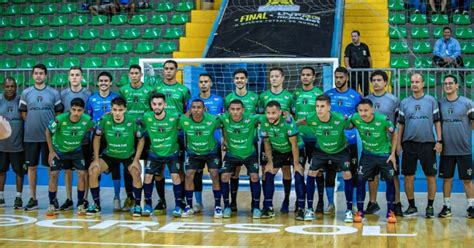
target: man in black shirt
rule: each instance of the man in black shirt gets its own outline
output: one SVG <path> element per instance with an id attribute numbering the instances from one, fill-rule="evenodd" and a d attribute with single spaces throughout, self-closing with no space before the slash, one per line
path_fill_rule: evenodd
<path id="1" fill-rule="evenodd" d="M 344 58 L 345 65 L 347 69 L 358 68 L 371 68 L 372 64 L 369 48 L 365 43 L 360 42 L 360 31 L 354 30 L 351 34 L 352 39 L 352 43 L 346 46 Z M 359 84 L 364 96 L 367 96 L 369 93 L 369 72 L 367 71 L 362 72 L 351 72 L 350 85 L 354 90 L 358 90 Z"/>

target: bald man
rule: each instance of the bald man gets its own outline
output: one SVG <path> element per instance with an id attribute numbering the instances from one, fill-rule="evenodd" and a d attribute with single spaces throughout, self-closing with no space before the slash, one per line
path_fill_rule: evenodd
<path id="1" fill-rule="evenodd" d="M 11 133 L 11 127 L 8 121 L 2 116 L 0 116 L 0 141 L 1 139 L 5 139 L 9 137 L 10 137 Z"/>

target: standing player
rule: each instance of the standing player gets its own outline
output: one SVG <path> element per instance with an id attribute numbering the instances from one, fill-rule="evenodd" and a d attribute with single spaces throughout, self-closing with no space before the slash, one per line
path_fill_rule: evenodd
<path id="1" fill-rule="evenodd" d="M 92 129 L 94 125 L 89 116 L 84 113 L 85 102 L 80 98 L 74 98 L 69 103 L 69 111 L 65 113 L 58 115 L 55 119 L 51 121 L 45 132 L 49 150 L 48 160 L 51 170 L 49 181 L 49 198 L 50 204 L 47 211 L 47 216 L 54 216 L 58 208 L 57 189 L 58 178 L 60 170 L 68 170 L 72 172 L 72 168 L 77 171 L 78 181 L 77 185 L 78 213 L 82 213 L 86 210 L 85 199 L 85 176 L 87 168 L 81 145 L 84 139 Z M 71 209 L 72 207 L 72 200 L 68 199 L 71 201 Z"/>
<path id="2" fill-rule="evenodd" d="M 316 78 L 316 73 L 313 67 L 303 67 L 300 72 L 300 79 L 302 84 L 302 88 L 298 88 L 294 93 L 294 105 L 295 111 L 294 111 L 296 120 L 305 119 L 310 114 L 315 112 L 316 97 L 324 93 L 320 89 L 314 86 L 314 82 Z M 310 128 L 304 125 L 298 125 L 298 131 L 302 138 L 305 146 L 305 161 L 300 165 L 305 166 L 306 163 L 310 163 L 313 150 L 315 146 L 316 138 Z M 316 213 L 322 214 L 324 206 L 323 200 L 324 190 L 324 177 L 322 173 L 316 177 L 316 183 L 318 191 L 318 202 L 316 210 Z M 308 206 L 308 208 L 312 208 L 312 206 Z"/>
<path id="3" fill-rule="evenodd" d="M 370 79 L 374 92 L 366 97 L 372 101 L 375 112 L 385 115 L 396 127 L 396 121 L 398 113 L 400 101 L 397 97 L 387 92 L 388 77 L 385 71 L 377 70 L 371 74 Z M 377 172 L 372 181 L 369 177 L 369 202 L 365 211 L 365 214 L 372 214 L 379 210 L 380 208 L 376 201 L 379 177 Z M 400 202 L 400 181 L 399 176 L 400 172 L 399 167 L 399 159 L 397 155 L 396 160 L 397 168 L 393 177 L 395 189 L 395 214 L 398 216 L 403 216 L 402 206 Z M 397 136 L 397 131 L 395 131 L 392 135 Z"/>
<path id="4" fill-rule="evenodd" d="M 467 213 L 466 218 L 474 218 L 474 190 L 472 182 L 473 177 L 472 174 L 473 169 L 472 160 L 472 127 L 474 123 L 474 103 L 470 99 L 457 95 L 458 85 L 457 78 L 452 75 L 446 75 L 444 78 L 443 86 L 446 97 L 440 101 L 440 106 L 444 149 L 441 154 L 440 162 L 439 177 L 444 179 L 443 186 L 444 206 L 438 216 L 442 218 L 450 217 L 452 215 L 451 210 L 451 201 L 450 197 L 454 172 L 457 163 L 459 178 L 463 181 L 468 203 Z"/>
<path id="5" fill-rule="evenodd" d="M 280 104 L 277 101 L 273 100 L 266 105 L 266 115 L 261 122 L 260 131 L 263 139 L 265 150 L 265 154 L 267 155 L 268 161 L 265 167 L 265 173 L 266 183 L 264 186 L 264 207 L 262 213 L 262 218 L 270 218 L 274 217 L 273 205 L 274 183 L 274 176 L 283 165 L 294 165 L 295 189 L 297 197 L 297 206 L 298 210 L 296 216 L 296 220 L 304 220 L 304 207 L 305 203 L 304 180 L 304 167 L 301 165 L 304 161 L 304 144 L 298 132 L 296 124 L 291 116 L 283 117 Z"/>
<path id="6" fill-rule="evenodd" d="M 396 219 L 394 211 L 395 192 L 395 188 L 393 180 L 394 174 L 397 169 L 396 160 L 396 152 L 397 136 L 393 135 L 394 129 L 393 122 L 388 119 L 384 114 L 374 113 L 373 102 L 368 99 L 362 99 L 358 106 L 358 113 L 354 114 L 351 119 L 351 123 L 359 132 L 363 146 L 361 159 L 359 165 L 358 172 L 357 203 L 358 211 L 354 218 L 354 222 L 362 222 L 364 218 L 364 210 L 363 210 L 366 191 L 365 185 L 368 177 L 379 171 L 385 180 L 387 187 L 386 191 L 387 207 L 387 212 L 386 217 L 388 223 L 396 223 Z"/>
<path id="7" fill-rule="evenodd" d="M 16 175 L 16 195 L 14 203 L 14 209 L 19 209 L 23 207 L 22 194 L 23 184 L 25 172 L 24 162 L 23 139 L 23 120 L 18 109 L 19 105 L 20 97 L 17 93 L 17 85 L 15 79 L 11 77 L 7 77 L 3 83 L 4 94 L 0 98 L 0 116 L 3 116 L 10 125 L 12 131 L 9 138 L 0 141 L 0 207 L 5 207 L 4 193 L 4 189 L 6 178 L 6 174 L 11 163 L 12 168 Z"/>
<path id="8" fill-rule="evenodd" d="M 334 88 L 324 93 L 331 98 L 331 111 L 340 113 L 347 118 L 349 118 L 356 112 L 356 108 L 362 97 L 358 92 L 348 86 L 349 73 L 345 67 L 337 67 L 334 74 L 335 80 L 335 88 Z M 352 175 L 356 175 L 357 171 L 358 161 L 357 138 L 357 133 L 355 129 L 351 129 L 349 130 L 345 130 L 346 137 L 349 145 L 351 167 L 350 167 Z M 326 191 L 329 203 L 328 207 L 325 211 L 325 214 L 333 215 L 335 210 L 334 205 L 334 190 L 336 174 L 334 170 L 328 170 L 326 177 Z M 357 183 L 356 181 L 357 177 L 353 177 L 353 186 L 356 187 Z M 356 198 L 354 194 L 353 198 L 354 202 Z"/>
<path id="9" fill-rule="evenodd" d="M 246 166 L 250 179 L 250 184 L 252 199 L 252 218 L 257 219 L 261 217 L 262 213 L 260 209 L 260 203 L 261 187 L 259 179 L 259 168 L 257 154 L 255 146 L 256 138 L 256 131 L 259 120 L 258 116 L 245 113 L 243 102 L 238 99 L 234 99 L 229 104 L 228 112 L 218 116 L 222 126 L 223 136 L 222 150 L 226 152 L 221 170 L 221 186 L 222 196 L 224 200 L 224 207 L 223 218 L 231 218 L 232 211 L 229 200 L 229 181 L 232 174 L 236 172 L 236 167 Z"/>
<path id="10" fill-rule="evenodd" d="M 285 77 L 283 69 L 278 67 L 270 68 L 269 75 L 271 88 L 261 93 L 259 101 L 260 105 L 260 112 L 263 113 L 265 107 L 270 101 L 274 100 L 280 103 L 282 113 L 286 116 L 290 115 L 290 112 L 293 105 L 293 95 L 288 91 L 283 89 L 283 84 Z M 282 213 L 288 213 L 289 209 L 289 199 L 291 191 L 291 169 L 289 165 L 290 164 L 282 166 L 284 191 L 285 195 L 280 211 Z"/>
<path id="11" fill-rule="evenodd" d="M 136 119 L 126 113 L 127 109 L 125 99 L 121 97 L 116 97 L 112 102 L 111 113 L 105 114 L 97 124 L 93 141 L 93 145 L 94 159 L 89 168 L 89 183 L 91 192 L 94 202 L 87 210 L 86 214 L 89 216 L 99 216 L 101 211 L 100 198 L 100 188 L 98 179 L 101 173 L 111 173 L 113 181 L 120 178 L 120 163 L 128 168 L 133 179 L 133 189 L 135 196 L 135 205 L 132 212 L 133 216 L 140 216 L 142 211 L 140 205 L 142 188 L 141 177 L 141 168 L 139 161 L 144 145 L 144 139 L 141 135 L 140 127 Z M 100 155 L 101 145 L 101 135 L 105 140 L 105 147 Z M 136 149 L 135 148 L 136 139 L 139 139 Z"/>
<path id="12" fill-rule="evenodd" d="M 82 68 L 79 66 L 74 66 L 69 69 L 68 77 L 69 81 L 69 88 L 62 90 L 60 94 L 62 102 L 64 106 L 64 112 L 68 112 L 71 108 L 71 101 L 75 98 L 79 98 L 86 102 L 92 93 L 86 88 L 82 87 Z M 73 209 L 72 193 L 72 170 L 68 169 L 64 169 L 65 177 L 65 182 L 67 198 L 65 202 L 59 207 L 59 210 L 64 211 Z M 90 134 L 86 134 L 82 143 L 82 150 L 86 168 L 87 169 L 92 158 L 92 152 L 90 148 Z M 88 181 L 87 177 L 87 173 L 85 173 L 85 192 L 89 191 L 87 185 Z M 87 200 L 87 192 L 85 198 Z"/>
<path id="13" fill-rule="evenodd" d="M 134 64 L 129 67 L 129 72 L 130 84 L 124 86 L 120 88 L 119 93 L 127 102 L 127 112 L 132 118 L 136 119 L 140 119 L 145 112 L 149 110 L 149 106 L 148 102 L 152 92 L 153 92 L 153 88 L 149 85 L 145 85 L 141 80 L 142 75 L 142 70 L 140 66 Z M 122 211 L 126 212 L 130 210 L 134 205 L 133 189 L 132 182 L 133 181 L 128 169 L 125 164 L 123 166 L 124 182 L 127 195 L 127 199 L 125 201 L 123 206 Z M 142 160 L 146 159 L 146 152 L 149 148 L 149 142 L 145 142 L 145 145 L 143 155 L 140 159 Z"/>
<path id="14" fill-rule="evenodd" d="M 45 135 L 45 131 L 50 121 L 54 119 L 56 113 L 62 113 L 63 107 L 59 92 L 45 84 L 47 73 L 47 69 L 45 65 L 41 64 L 37 64 L 32 68 L 34 85 L 26 89 L 22 92 L 19 105 L 19 109 L 22 113 L 22 117 L 25 121 L 24 139 L 25 157 L 25 163 L 28 168 L 28 178 L 31 195 L 29 202 L 25 207 L 26 211 L 34 210 L 38 208 L 38 202 L 36 197 L 37 167 L 39 162 L 40 154 L 42 159 L 41 164 L 48 167 L 47 157 L 49 153 Z"/>
<path id="15" fill-rule="evenodd" d="M 426 210 L 426 218 L 434 218 L 434 210 L 433 205 L 436 192 L 436 177 L 437 172 L 436 153 L 441 153 L 443 148 L 442 143 L 441 127 L 439 110 L 437 101 L 432 96 L 424 94 L 424 82 L 423 77 L 419 74 L 413 74 L 411 77 L 411 84 L 412 96 L 407 97 L 401 102 L 398 121 L 399 127 L 398 140 L 401 141 L 401 147 L 398 147 L 399 151 L 403 148 L 402 167 L 402 173 L 405 177 L 405 190 L 409 204 L 409 208 L 402 214 L 407 217 L 415 216 L 418 212 L 415 204 L 414 193 L 414 177 L 419 159 L 427 180 L 428 190 L 428 204 Z M 433 132 L 433 123 L 435 125 L 437 141 Z"/>

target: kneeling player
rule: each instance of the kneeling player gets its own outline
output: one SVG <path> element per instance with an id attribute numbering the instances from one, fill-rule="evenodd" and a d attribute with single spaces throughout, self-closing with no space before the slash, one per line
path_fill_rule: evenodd
<path id="1" fill-rule="evenodd" d="M 374 113 L 373 104 L 371 100 L 367 99 L 362 99 L 357 108 L 358 113 L 352 116 L 351 121 L 360 134 L 363 146 L 362 154 L 358 170 L 357 203 L 358 212 L 354 218 L 354 222 L 362 222 L 364 217 L 364 213 L 363 209 L 366 191 L 365 184 L 368 179 L 375 171 L 379 171 L 386 182 L 387 218 L 387 223 L 396 223 L 396 219 L 394 211 L 395 192 L 394 179 L 394 171 L 397 169 L 395 156 L 397 143 L 397 137 L 393 135 L 394 129 L 393 123 L 384 115 L 378 113 Z M 389 140 L 389 136 L 391 136 L 391 141 Z"/>
<path id="2" fill-rule="evenodd" d="M 71 102 L 71 107 L 69 112 L 58 115 L 55 119 L 51 121 L 45 133 L 49 150 L 49 154 L 48 161 L 51 167 L 51 171 L 49 181 L 49 197 L 50 205 L 47 210 L 47 216 L 54 216 L 59 209 L 57 197 L 58 177 L 60 169 L 67 170 L 77 169 L 78 181 L 77 189 L 78 205 L 78 212 L 81 213 L 86 209 L 84 196 L 85 192 L 85 178 L 86 168 L 81 145 L 85 135 L 93 128 L 93 123 L 89 115 L 84 113 L 85 102 L 80 98 L 74 98 Z"/>
<path id="3" fill-rule="evenodd" d="M 128 168 L 133 179 L 133 189 L 135 197 L 135 205 L 132 212 L 133 216 L 141 216 L 142 211 L 140 205 L 142 188 L 141 177 L 141 168 L 139 161 L 144 145 L 144 139 L 141 134 L 139 125 L 136 120 L 126 113 L 126 100 L 120 96 L 112 100 L 111 113 L 104 115 L 97 125 L 93 142 L 94 159 L 89 168 L 89 183 L 91 192 L 94 202 L 87 210 L 87 216 L 93 216 L 100 215 L 101 210 L 100 201 L 100 189 L 98 179 L 101 173 L 111 173 L 113 180 L 120 180 L 120 165 L 121 163 Z M 102 154 L 99 156 L 101 136 L 105 137 L 106 146 Z M 136 150 L 134 146 L 136 139 L 139 139 Z"/>

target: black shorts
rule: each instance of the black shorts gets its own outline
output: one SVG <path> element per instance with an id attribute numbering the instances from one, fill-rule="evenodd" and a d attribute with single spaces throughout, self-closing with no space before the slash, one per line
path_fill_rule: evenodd
<path id="1" fill-rule="evenodd" d="M 397 170 L 394 171 L 394 176 L 397 176 L 397 178 L 400 174 L 400 161 L 399 161 L 400 159 L 398 155 L 395 155 L 396 163 Z M 366 179 L 369 181 L 373 181 L 375 177 L 376 176 L 380 174 L 380 172 L 377 167 L 374 171 L 374 172 L 371 176 Z"/>
<path id="2" fill-rule="evenodd" d="M 120 180 L 120 164 L 124 164 L 122 165 L 126 168 L 128 168 L 128 166 L 132 164 L 134 155 L 133 155 L 128 158 L 122 159 L 110 157 L 106 154 L 102 154 L 101 157 L 107 165 L 108 167 L 107 171 L 103 172 L 106 174 L 112 174 L 112 179 L 115 180 Z"/>
<path id="3" fill-rule="evenodd" d="M 387 181 L 392 181 L 395 173 L 395 171 L 393 167 L 392 162 L 386 163 L 388 156 L 384 156 L 370 155 L 363 153 L 360 161 L 357 173 L 359 180 L 364 179 L 362 180 L 366 180 L 372 178 L 375 173 L 380 173 L 383 179 Z"/>
<path id="4" fill-rule="evenodd" d="M 314 151 L 316 142 L 314 141 L 305 141 L 304 144 L 305 153 L 304 162 L 301 164 L 303 167 L 307 164 L 305 163 L 311 164 L 312 157 L 313 151 Z"/>
<path id="5" fill-rule="evenodd" d="M 204 168 L 206 164 L 208 168 L 209 169 L 220 169 L 221 165 L 220 157 L 221 156 L 216 153 L 210 153 L 212 154 L 202 155 L 191 155 L 187 156 L 185 163 L 185 170 L 191 170 L 202 171 Z"/>
<path id="6" fill-rule="evenodd" d="M 177 153 L 167 157 L 161 157 L 154 155 L 149 155 L 147 161 L 145 168 L 145 174 L 156 175 L 160 176 L 164 166 L 166 165 L 167 166 L 170 173 L 171 174 L 175 174 L 179 173 L 180 169 L 180 166 L 179 157 Z"/>
<path id="7" fill-rule="evenodd" d="M 84 158 L 82 150 L 72 151 L 74 152 L 64 153 L 56 153 L 59 158 L 54 158 L 50 167 L 51 171 L 70 170 L 74 169 L 83 171 L 87 169 L 86 167 Z"/>
<path id="8" fill-rule="evenodd" d="M 41 156 L 41 165 L 49 167 L 48 158 L 49 154 L 49 150 L 48 146 L 46 142 L 24 142 L 25 159 L 25 163 L 27 167 L 33 166 L 37 166 Z"/>
<path id="9" fill-rule="evenodd" d="M 272 151 L 273 161 L 273 167 L 276 168 L 281 168 L 284 166 L 288 166 L 293 165 L 293 156 L 292 152 L 282 153 L 276 151 Z M 299 149 L 299 162 L 302 166 L 304 161 L 305 157 L 305 154 L 304 149 Z"/>
<path id="10" fill-rule="evenodd" d="M 472 163 L 472 155 L 448 156 L 440 155 L 440 159 L 439 178 L 454 178 L 454 171 L 457 163 L 459 179 L 464 180 L 473 180 L 473 173 L 474 167 Z"/>
<path id="11" fill-rule="evenodd" d="M 312 157 L 312 162 L 310 168 L 310 170 L 314 171 L 321 170 L 325 171 L 329 170 L 344 171 L 351 171 L 350 157 L 350 153 L 348 148 L 344 149 L 338 153 L 334 154 L 328 154 L 317 148 L 315 148 Z"/>
<path id="12" fill-rule="evenodd" d="M 256 154 L 251 155 L 248 157 L 243 159 L 234 157 L 227 154 L 226 154 L 224 158 L 224 160 L 222 164 L 222 167 L 219 172 L 222 173 L 232 173 L 232 175 L 235 171 L 236 167 L 244 165 L 247 169 L 248 174 L 253 173 L 257 173 L 258 175 L 259 170 L 259 166 L 257 156 Z"/>
<path id="13" fill-rule="evenodd" d="M 85 168 L 88 169 L 92 160 L 93 154 L 92 144 L 83 144 L 81 147 L 83 155 L 83 156 L 85 163 Z"/>
<path id="14" fill-rule="evenodd" d="M 402 174 L 406 176 L 410 176 L 415 175 L 418 160 L 420 160 L 421 165 L 424 172 L 425 176 L 434 176 L 437 174 L 436 153 L 434 149 L 435 143 L 430 142 L 424 143 L 414 142 L 408 141 L 402 143 L 403 154 L 402 159 Z"/>
<path id="15" fill-rule="evenodd" d="M 9 170 L 9 166 L 11 165 L 13 170 L 17 176 L 24 176 L 27 170 L 25 163 L 25 159 L 24 152 L 22 151 L 20 152 L 0 152 L 0 173 L 5 173 Z"/>

